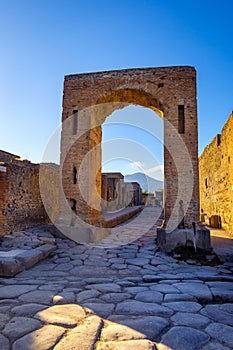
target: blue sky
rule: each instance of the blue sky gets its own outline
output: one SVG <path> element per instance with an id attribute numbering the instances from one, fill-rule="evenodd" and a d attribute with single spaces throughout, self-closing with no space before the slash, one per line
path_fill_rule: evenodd
<path id="1" fill-rule="evenodd" d="M 153 0 L 141 1 L 121 0 L 117 1 L 41 0 L 0 0 L 0 31 L 1 35 L 0 46 L 0 122 L 1 127 L 0 148 L 30 159 L 35 162 L 41 161 L 44 149 L 50 137 L 59 124 L 61 117 L 63 83 L 64 75 L 75 73 L 139 67 L 154 67 L 174 65 L 193 65 L 197 70 L 198 113 L 199 121 L 199 154 L 221 129 L 233 108 L 233 29 L 232 22 L 233 4 L 232 0 L 213 1 Z M 161 162 L 160 154 L 156 161 Z M 106 131 L 106 140 L 110 137 Z"/>

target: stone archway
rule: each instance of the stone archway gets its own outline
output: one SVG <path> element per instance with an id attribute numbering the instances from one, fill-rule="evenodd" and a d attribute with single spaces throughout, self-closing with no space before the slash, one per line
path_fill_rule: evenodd
<path id="1" fill-rule="evenodd" d="M 127 105 L 132 104 L 150 108 L 158 113 L 164 120 L 164 159 L 165 197 L 165 213 L 164 228 L 170 233 L 180 225 L 181 199 L 184 216 L 184 227 L 190 230 L 193 222 L 199 222 L 198 152 L 197 115 L 196 90 L 196 72 L 193 67 L 185 66 L 173 67 L 131 69 L 72 75 L 65 76 L 63 102 L 61 149 L 62 187 L 60 199 L 60 220 L 65 225 L 70 225 L 69 219 L 66 214 L 68 202 L 75 200 L 77 216 L 82 221 L 94 227 L 103 226 L 104 222 L 100 219 L 101 205 L 101 142 L 102 136 L 101 125 L 114 110 L 123 108 Z M 78 181 L 73 180 L 77 175 Z"/>

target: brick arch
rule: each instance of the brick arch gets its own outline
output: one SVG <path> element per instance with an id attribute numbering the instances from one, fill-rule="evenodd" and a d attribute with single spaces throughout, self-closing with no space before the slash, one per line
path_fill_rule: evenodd
<path id="1" fill-rule="evenodd" d="M 113 113 L 116 109 L 120 109 L 125 107 L 125 106 L 130 104 L 152 109 L 155 112 L 162 118 L 164 113 L 163 111 L 166 107 L 161 104 L 154 96 L 141 89 L 134 89 L 126 88 L 124 89 L 120 89 L 112 91 L 107 94 L 96 99 L 95 104 L 98 105 L 107 105 L 106 111 L 104 111 L 104 114 L 108 114 L 108 116 Z M 112 106 L 111 103 L 115 103 Z"/>
<path id="2" fill-rule="evenodd" d="M 192 67 L 184 66 L 176 67 L 144 68 L 71 75 L 65 77 L 64 87 L 62 120 L 63 124 L 61 142 L 62 191 L 65 195 L 65 200 L 75 199 L 77 204 L 77 215 L 86 222 L 94 226 L 102 224 L 100 218 L 101 156 L 101 126 L 107 116 L 115 110 L 130 104 L 135 104 L 152 109 L 164 117 L 164 175 L 166 180 L 165 197 L 165 220 L 164 225 L 171 231 L 178 227 L 180 220 L 180 199 L 181 197 L 185 213 L 184 218 L 185 227 L 190 228 L 193 222 L 199 222 L 198 151 L 196 88 L 196 70 Z M 72 183 L 74 165 L 79 175 L 79 185 Z M 60 217 L 65 220 L 65 210 L 66 204 L 60 200 Z M 86 154 L 90 154 L 88 160 Z M 79 190 L 83 187 L 83 192 Z"/>

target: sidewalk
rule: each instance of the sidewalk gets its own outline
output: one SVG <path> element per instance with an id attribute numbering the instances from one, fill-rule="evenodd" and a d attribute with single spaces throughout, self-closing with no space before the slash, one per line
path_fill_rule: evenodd
<path id="1" fill-rule="evenodd" d="M 222 229 L 214 229 L 210 228 L 211 232 L 211 239 L 213 248 L 217 255 L 219 255 L 222 261 L 233 261 L 233 237 L 226 231 Z"/>
<path id="2" fill-rule="evenodd" d="M 209 266 L 191 265 L 160 253 L 155 253 L 155 242 L 156 222 L 160 212 L 154 208 L 147 208 L 133 220 L 114 228 L 110 237 L 95 245 L 79 245 L 69 240 L 56 239 L 57 248 L 50 257 L 31 268 L 20 273 L 13 278 L 0 278 L 0 350 L 7 350 L 93 350 L 153 350 L 232 350 L 233 338 L 233 263 L 227 262 L 215 267 Z"/>

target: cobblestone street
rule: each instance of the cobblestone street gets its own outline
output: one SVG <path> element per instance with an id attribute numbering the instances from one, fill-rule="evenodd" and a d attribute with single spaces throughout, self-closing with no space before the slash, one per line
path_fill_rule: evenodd
<path id="1" fill-rule="evenodd" d="M 232 350 L 233 338 L 233 263 L 229 261 L 216 266 L 203 266 L 177 260 L 160 252 L 155 252 L 155 227 L 153 223 L 159 212 L 149 207 L 133 220 L 112 230 L 112 235 L 96 245 L 79 245 L 69 240 L 56 239 L 57 249 L 45 260 L 11 278 L 0 278 L 0 350 L 30 350 L 75 350 L 153 350 Z M 39 227 L 31 230 L 43 230 Z M 144 233 L 142 238 L 140 232 Z"/>

